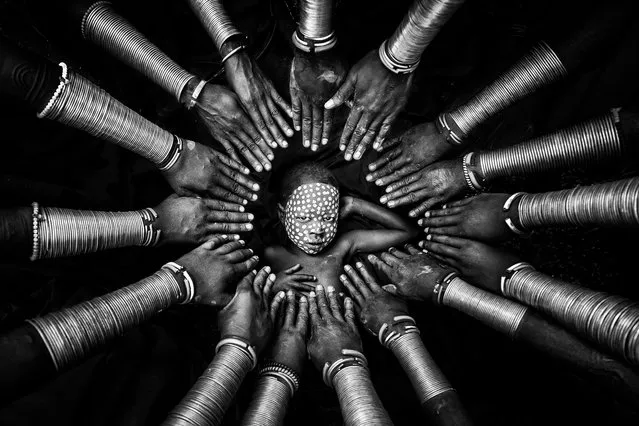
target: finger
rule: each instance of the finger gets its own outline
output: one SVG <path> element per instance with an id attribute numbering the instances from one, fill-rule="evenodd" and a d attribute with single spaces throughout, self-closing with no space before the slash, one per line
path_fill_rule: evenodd
<path id="1" fill-rule="evenodd" d="M 354 308 L 352 299 L 346 297 L 344 303 L 344 307 L 345 309 L 344 316 L 352 331 L 356 333 L 358 332 L 356 323 L 355 318 Z"/>
<path id="2" fill-rule="evenodd" d="M 353 108 L 350 112 L 345 125 L 342 131 L 342 134 L 340 138 L 339 147 L 340 151 L 344 151 L 346 149 L 348 141 L 350 140 L 351 136 L 355 130 L 358 123 L 362 114 L 358 108 Z"/>
<path id="3" fill-rule="evenodd" d="M 448 245 L 459 248 L 463 248 L 467 242 L 466 239 L 453 236 L 441 235 L 431 235 L 427 240 Z"/>
<path id="4" fill-rule="evenodd" d="M 295 274 L 291 276 L 291 279 L 297 281 L 297 282 L 310 281 L 316 281 L 317 279 L 315 275 L 307 274 Z"/>
<path id="5" fill-rule="evenodd" d="M 220 170 L 229 178 L 234 182 L 238 183 L 244 187 L 251 191 L 258 191 L 260 188 L 259 184 L 250 179 L 245 175 L 225 165 L 220 165 Z M 248 195 L 252 193 L 247 191 Z M 253 198 L 257 200 L 257 197 Z"/>
<path id="6" fill-rule="evenodd" d="M 269 266 L 264 266 L 266 267 L 261 268 L 253 280 L 253 290 L 258 296 L 263 297 L 263 289 L 266 283 L 267 278 L 270 274 L 271 270 Z"/>
<path id="7" fill-rule="evenodd" d="M 385 165 L 390 161 L 400 155 L 402 153 L 400 146 L 389 151 L 384 154 L 377 160 L 369 165 L 369 171 L 373 172 L 378 169 Z M 378 178 L 377 174 L 372 173 L 368 175 L 372 177 L 370 180 L 367 176 L 367 182 Z"/>
<path id="8" fill-rule="evenodd" d="M 409 174 L 414 172 L 413 168 L 406 167 L 410 161 L 402 156 L 400 156 L 390 161 L 383 167 L 379 170 L 371 174 L 371 181 L 374 181 L 377 186 L 383 186 L 394 182 Z"/>
<path id="9" fill-rule="evenodd" d="M 215 199 L 210 199 L 204 198 L 202 200 L 209 209 L 215 211 L 243 212 L 246 210 L 241 204 L 232 203 Z"/>
<path id="10" fill-rule="evenodd" d="M 341 321 L 344 321 L 344 317 L 343 317 L 340 304 L 337 297 L 337 294 L 333 286 L 327 286 L 327 293 L 328 301 L 331 313 L 332 313 L 333 317 Z"/>
<path id="11" fill-rule="evenodd" d="M 323 116 L 323 112 L 321 108 L 314 104 L 312 105 L 313 111 L 312 129 L 311 146 L 311 150 L 316 152 L 319 147 L 320 141 L 322 136 L 323 122 L 322 123 Z"/>
<path id="12" fill-rule="evenodd" d="M 405 247 L 411 255 L 417 255 L 421 253 L 421 251 L 414 246 L 410 244 L 407 244 Z"/>
<path id="13" fill-rule="evenodd" d="M 220 143 L 224 149 L 225 154 L 229 157 L 236 161 L 240 162 L 241 160 L 230 141 L 226 140 L 226 136 L 223 138 L 217 138 L 217 139 Z"/>
<path id="14" fill-rule="evenodd" d="M 353 95 L 355 89 L 356 77 L 356 73 L 351 71 L 348 74 L 344 82 L 333 96 L 324 105 L 324 109 L 333 109 L 341 105 Z"/>
<path id="15" fill-rule="evenodd" d="M 246 243 L 242 240 L 238 240 L 236 241 L 231 241 L 224 244 L 218 247 L 214 250 L 214 254 L 218 255 L 219 256 L 223 256 L 228 254 L 243 247 Z"/>
<path id="16" fill-rule="evenodd" d="M 404 194 L 407 192 L 402 192 L 402 188 L 414 183 L 421 178 L 421 174 L 418 172 L 414 172 L 405 177 L 398 180 L 387 186 L 384 192 L 388 193 L 389 198 L 397 198 L 398 195 L 393 194 Z"/>
<path id="17" fill-rule="evenodd" d="M 223 223 L 213 222 L 207 224 L 205 229 L 208 234 L 231 234 L 235 233 L 248 232 L 253 229 L 253 225 L 250 223 Z"/>
<path id="18" fill-rule="evenodd" d="M 248 273 L 244 276 L 240 282 L 237 287 L 236 293 L 241 290 L 242 291 L 253 291 L 253 279 L 254 279 L 256 275 L 256 271 L 252 269 L 252 271 Z"/>
<path id="19" fill-rule="evenodd" d="M 268 106 L 268 97 L 261 97 L 257 103 L 258 109 L 266 125 L 268 130 L 280 147 L 284 147 L 285 138 L 284 138 L 271 113 Z"/>
<path id="20" fill-rule="evenodd" d="M 258 132 L 271 148 L 276 148 L 277 144 L 274 139 L 270 133 L 268 128 L 259 110 L 255 105 L 252 105 L 246 109 Z"/>
<path id="21" fill-rule="evenodd" d="M 258 256 L 254 256 L 250 258 L 241 263 L 239 263 L 235 264 L 235 268 L 236 272 L 240 273 L 244 273 L 253 269 L 256 267 L 259 261 L 259 257 Z"/>
<path id="22" fill-rule="evenodd" d="M 314 290 L 315 286 L 315 284 L 311 284 L 306 282 L 294 282 L 290 284 L 290 287 L 301 292 L 309 292 Z"/>
<path id="23" fill-rule="evenodd" d="M 390 266 L 396 266 L 400 263 L 400 259 L 395 256 L 391 253 L 387 252 L 381 252 L 380 256 L 384 262 Z"/>
<path id="24" fill-rule="evenodd" d="M 416 182 L 406 187 L 407 194 L 395 199 L 393 199 L 388 201 L 387 206 L 390 208 L 394 208 L 400 206 L 409 204 L 413 204 L 425 201 L 434 200 L 434 198 L 428 198 L 433 195 L 431 189 L 422 187 L 426 182 Z M 431 203 L 435 204 L 436 200 Z"/>
<path id="25" fill-rule="evenodd" d="M 474 195 L 473 197 L 464 198 L 460 200 L 454 201 L 446 204 L 447 209 L 443 209 L 446 210 L 456 208 L 468 205 L 469 204 L 475 199 Z M 460 209 L 460 211 L 462 210 L 464 209 Z"/>
<path id="26" fill-rule="evenodd" d="M 268 300 L 270 299 L 271 292 L 273 288 L 275 282 L 276 276 L 270 272 L 263 290 L 265 298 Z"/>
<path id="27" fill-rule="evenodd" d="M 229 134 L 229 138 L 240 153 L 246 160 L 250 165 L 256 172 L 262 172 L 264 168 L 262 164 L 254 154 L 245 143 L 235 136 Z M 250 144 L 256 146 L 251 140 Z"/>
<path id="28" fill-rule="evenodd" d="M 379 132 L 373 144 L 373 149 L 380 152 L 384 149 L 384 143 L 386 136 L 390 130 L 398 114 L 399 113 L 391 113 L 382 123 Z"/>
<path id="29" fill-rule="evenodd" d="M 371 123 L 373 119 L 373 115 L 371 113 L 365 112 L 360 117 L 353 131 L 345 152 L 345 160 L 350 161 L 355 151 L 362 139 L 366 134 L 369 129 Z"/>
<path id="30" fill-rule="evenodd" d="M 240 126 L 243 133 L 247 134 L 250 139 L 258 145 L 264 154 L 271 160 L 274 158 L 274 155 L 270 148 L 264 139 L 260 134 L 250 119 L 246 114 L 242 114 L 241 118 L 239 120 Z M 273 155 L 273 157 L 270 156 Z"/>
<path id="31" fill-rule="evenodd" d="M 345 265 L 344 269 L 347 275 L 353 284 L 359 291 L 362 296 L 367 299 L 372 296 L 372 292 L 368 286 L 363 280 L 358 272 L 354 268 L 349 265 Z"/>
<path id="32" fill-rule="evenodd" d="M 315 292 L 311 291 L 309 295 L 309 312 L 311 323 L 316 325 L 321 323 L 321 317 L 319 311 L 317 300 L 317 296 Z"/>
<path id="33" fill-rule="evenodd" d="M 267 81 L 267 86 L 269 90 L 270 97 L 275 104 L 283 110 L 290 119 L 293 115 L 291 106 L 278 92 L 275 88 L 271 81 Z M 286 128 L 282 126 L 282 130 L 289 136 L 293 136 L 293 130 L 286 123 Z"/>
<path id="34" fill-rule="evenodd" d="M 236 224 L 250 223 L 254 219 L 254 215 L 251 213 L 244 213 L 227 211 L 213 210 L 206 215 L 206 220 L 210 222 L 238 223 Z"/>
<path id="35" fill-rule="evenodd" d="M 356 267 L 362 277 L 364 281 L 373 293 L 377 293 L 382 290 L 381 288 L 366 266 L 361 262 L 356 262 Z"/>
<path id="36" fill-rule="evenodd" d="M 457 215 L 461 214 L 467 208 L 463 207 L 456 207 L 448 208 L 448 205 L 447 208 L 441 209 L 436 209 L 430 210 L 424 213 L 424 217 L 423 221 L 426 223 L 430 222 L 433 218 L 437 218 Z"/>
<path id="37" fill-rule="evenodd" d="M 253 249 L 242 249 L 240 250 L 236 250 L 230 253 L 223 256 L 223 259 L 231 263 L 239 263 L 249 258 L 253 255 Z"/>
<path id="38" fill-rule="evenodd" d="M 265 170 L 271 170 L 272 166 L 271 162 L 274 158 L 274 154 L 270 147 L 260 138 L 258 141 L 254 141 L 249 135 L 240 129 L 236 133 L 237 138 L 240 139 L 244 146 L 248 147 L 248 148 L 258 160 Z M 262 171 L 255 169 L 258 173 Z"/>
<path id="39" fill-rule="evenodd" d="M 420 243 L 420 247 L 421 247 L 427 250 L 429 254 L 432 253 L 440 255 L 446 257 L 457 259 L 459 250 L 455 247 L 449 246 L 444 244 L 426 240 L 425 240 Z"/>
<path id="40" fill-rule="evenodd" d="M 284 322 L 285 326 L 290 327 L 294 325 L 296 318 L 296 301 L 294 292 L 291 290 L 289 290 L 286 295 L 287 301 L 287 306 L 285 318 Z"/>
<path id="41" fill-rule="evenodd" d="M 394 247 L 390 247 L 388 251 L 394 256 L 400 259 L 406 258 L 410 256 L 409 255 Z"/>
<path id="42" fill-rule="evenodd" d="M 273 118 L 277 124 L 279 128 L 287 137 L 292 137 L 295 133 L 288 123 L 285 117 L 281 113 L 277 106 L 272 96 L 266 98 L 267 106 Z M 284 104 L 288 107 L 287 114 L 290 117 L 292 113 L 290 106 L 286 103 Z M 279 98 L 278 94 L 275 95 Z"/>
<path id="43" fill-rule="evenodd" d="M 223 244 L 229 241 L 229 236 L 225 235 L 216 235 L 218 236 L 214 236 L 204 243 L 203 243 L 201 247 L 207 250 L 214 250 L 221 246 Z"/>
<path id="44" fill-rule="evenodd" d="M 295 130 L 299 132 L 301 129 L 301 110 L 302 106 L 298 90 L 291 88 L 290 93 L 292 105 L 292 120 Z"/>
<path id="45" fill-rule="evenodd" d="M 215 156 L 219 161 L 219 162 L 225 166 L 243 174 L 247 176 L 250 172 L 250 170 L 242 164 L 239 160 L 237 161 L 225 155 L 219 153 Z"/>
<path id="46" fill-rule="evenodd" d="M 271 302 L 270 309 L 270 317 L 272 318 L 276 318 L 277 316 L 278 311 L 281 305 L 285 298 L 285 292 L 283 291 L 279 291 L 275 296 Z"/>
<path id="47" fill-rule="evenodd" d="M 362 309 L 365 303 L 365 298 L 360 292 L 358 288 L 354 285 L 348 276 L 344 274 L 340 274 L 340 280 L 346 288 L 349 293 L 355 300 L 360 311 Z"/>
<path id="48" fill-rule="evenodd" d="M 225 200 L 231 203 L 242 205 L 246 205 L 248 202 L 247 200 L 235 194 L 229 190 L 224 188 L 221 186 L 216 185 L 211 187 L 207 190 L 209 196 Z"/>
<path id="49" fill-rule="evenodd" d="M 226 176 L 226 172 L 225 175 L 218 176 L 218 182 L 221 187 L 225 189 L 243 199 L 254 201 L 257 199 L 257 194 L 243 187 L 243 185 L 232 177 L 230 176 Z M 235 176 L 243 176 L 236 172 L 230 172 L 235 174 Z"/>
<path id="50" fill-rule="evenodd" d="M 333 111 L 331 110 L 324 109 L 323 114 L 323 123 L 321 141 L 321 145 L 327 145 L 330 137 L 330 133 L 332 128 L 333 118 Z"/>
<path id="51" fill-rule="evenodd" d="M 312 136 L 313 108 L 309 101 L 306 97 L 302 97 L 302 140 L 304 148 L 310 148 Z"/>
<path id="52" fill-rule="evenodd" d="M 427 227 L 423 230 L 427 235 L 427 237 L 431 235 L 434 237 L 437 236 L 463 237 L 467 235 L 457 226 L 446 226 L 444 227 L 433 227 L 435 228 Z"/>
<path id="53" fill-rule="evenodd" d="M 308 325 L 309 313 L 309 305 L 308 301 L 306 297 L 302 296 L 299 301 L 299 305 L 298 309 L 296 329 L 303 330 L 305 335 Z"/>
<path id="54" fill-rule="evenodd" d="M 381 116 L 377 116 L 372 122 L 369 126 L 364 136 L 355 149 L 353 158 L 356 160 L 362 159 L 361 158 L 372 142 L 375 138 L 378 132 L 381 125 Z"/>
<path id="55" fill-rule="evenodd" d="M 426 198 L 428 194 L 421 195 L 426 199 L 422 202 L 414 209 L 409 212 L 409 217 L 417 217 L 423 214 L 433 206 L 442 201 L 442 197 L 436 197 Z M 419 200 L 421 200 L 420 196 L 415 197 Z"/>
<path id="56" fill-rule="evenodd" d="M 299 264 L 297 264 L 283 271 L 283 273 L 289 275 L 294 273 L 302 269 L 302 266 Z"/>
<path id="57" fill-rule="evenodd" d="M 322 285 L 317 285 L 315 291 L 317 298 L 317 302 L 320 315 L 323 319 L 329 319 L 332 315 L 328 303 L 326 296 L 326 293 Z"/>
<path id="58" fill-rule="evenodd" d="M 392 271 L 391 267 L 376 256 L 371 254 L 367 256 L 368 260 L 377 272 L 381 271 L 384 275 L 389 276 L 391 275 Z"/>
<path id="59" fill-rule="evenodd" d="M 450 258 L 433 253 L 428 252 L 428 255 L 442 265 L 447 265 L 452 267 L 458 269 L 458 264 L 454 259 Z"/>

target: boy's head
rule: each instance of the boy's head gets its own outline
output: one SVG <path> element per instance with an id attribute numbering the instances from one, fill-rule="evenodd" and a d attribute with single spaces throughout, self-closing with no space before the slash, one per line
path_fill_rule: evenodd
<path id="1" fill-rule="evenodd" d="M 297 246 L 306 253 L 312 255 L 319 253 L 331 243 L 337 233 L 337 223 L 339 215 L 339 193 L 337 180 L 328 169 L 319 164 L 311 162 L 305 162 L 292 167 L 285 172 L 280 181 L 279 190 L 278 214 L 285 227 L 288 238 Z"/>

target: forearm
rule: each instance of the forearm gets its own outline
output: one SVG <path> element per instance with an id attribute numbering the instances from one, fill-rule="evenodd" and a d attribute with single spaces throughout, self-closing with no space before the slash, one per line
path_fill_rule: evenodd
<path id="1" fill-rule="evenodd" d="M 350 214 L 355 215 L 360 215 L 381 225 L 387 229 L 403 231 L 412 234 L 414 229 L 410 222 L 399 215 L 377 204 L 357 198 L 353 198 L 353 202 Z"/>
<path id="2" fill-rule="evenodd" d="M 335 374 L 332 382 L 337 394 L 343 417 L 345 426 L 372 426 L 393 425 L 381 402 L 374 388 L 367 369 L 363 366 L 351 365 L 343 368 Z"/>
<path id="3" fill-rule="evenodd" d="M 242 421 L 242 425 L 247 426 L 276 426 L 282 424 L 288 407 L 289 400 L 293 397 L 299 386 L 299 377 L 292 369 L 285 365 L 273 362 L 269 362 L 264 365 L 258 374 L 259 377 L 256 386 L 251 402 Z"/>
<path id="4" fill-rule="evenodd" d="M 240 35 L 241 33 L 233 24 L 230 18 L 224 9 L 222 0 L 189 0 L 189 4 L 196 15 L 215 44 L 218 50 L 223 57 L 228 53 L 224 47 L 225 42 L 235 35 Z"/>
<path id="5" fill-rule="evenodd" d="M 469 285 L 459 278 L 454 278 L 446 285 L 446 279 L 436 294 L 439 303 L 453 308 L 474 318 L 514 340 L 533 346 L 538 350 L 575 368 L 580 372 L 589 376 L 601 386 L 635 406 L 639 389 L 639 378 L 632 369 L 594 349 L 566 330 L 546 320 L 530 309 L 520 304 Z"/>
<path id="6" fill-rule="evenodd" d="M 383 64 L 391 71 L 397 73 L 405 73 L 412 72 L 418 65 L 424 51 L 444 25 L 459 7 L 463 4 L 465 0 L 415 0 L 400 25 L 390 38 L 382 43 L 379 49 L 379 56 Z"/>
<path id="7" fill-rule="evenodd" d="M 564 169 L 577 166 L 590 166 L 599 165 L 602 161 L 611 162 L 621 160 L 626 152 L 625 147 L 621 140 L 619 132 L 619 117 L 616 109 L 608 113 L 594 119 L 512 146 L 491 151 L 481 152 L 475 155 L 472 162 L 469 166 L 476 172 L 481 182 L 490 182 L 501 177 L 517 175 L 527 175 L 547 171 Z"/>
<path id="8" fill-rule="evenodd" d="M 26 206 L 25 208 L 7 209 L 0 210 L 0 253 L 4 257 L 25 258 L 30 254 L 32 246 L 32 210 Z"/>
<path id="9" fill-rule="evenodd" d="M 121 16 L 117 14 L 110 3 L 100 1 L 92 4 L 85 13 L 82 19 L 81 29 L 83 38 L 94 43 L 103 48 L 120 60 L 144 75 L 157 84 L 179 101 L 184 101 L 183 93 L 188 81 L 197 78 L 179 66 Z"/>
<path id="10" fill-rule="evenodd" d="M 333 0 L 302 0 L 299 5 L 300 15 L 299 24 L 292 37 L 295 47 L 303 51 L 313 53 L 326 51 L 335 46 L 337 39 L 332 24 L 332 16 Z"/>
<path id="11" fill-rule="evenodd" d="M 14 398 L 52 377 L 57 372 L 65 369 L 83 360 L 96 350 L 116 337 L 123 334 L 159 312 L 177 303 L 185 303 L 191 300 L 194 291 L 191 279 L 183 269 L 176 264 L 168 264 L 153 275 L 129 286 L 60 311 L 29 320 L 26 325 L 0 337 L 0 357 L 3 361 L 1 369 L 3 380 L 0 389 L 3 396 Z"/>
<path id="12" fill-rule="evenodd" d="M 188 424 L 209 425 L 221 425 L 225 413 L 232 401 L 246 375 L 253 368 L 252 359 L 243 349 L 233 345 L 223 345 L 207 368 L 184 398 L 169 414 L 163 425 L 184 425 Z"/>
<path id="13" fill-rule="evenodd" d="M 592 290 L 558 280 L 537 271 L 529 264 L 519 263 L 510 267 L 502 279 L 501 290 L 504 296 L 518 300 L 543 312 L 554 318 L 559 324 L 604 347 L 633 364 L 639 364 L 639 309 L 633 301 L 617 296 Z"/>
<path id="14" fill-rule="evenodd" d="M 428 352 L 417 332 L 408 332 L 399 336 L 387 345 L 396 357 L 405 372 L 408 376 L 416 392 L 423 410 L 427 417 L 429 424 L 444 426 L 455 425 L 468 425 L 473 424 L 466 414 L 457 394 Z"/>
<path id="15" fill-rule="evenodd" d="M 512 205 L 508 213 L 516 232 L 523 232 L 541 227 L 554 226 L 625 226 L 630 227 L 639 226 L 639 213 L 637 209 L 637 200 L 639 200 L 639 178 L 632 178 L 613 182 L 539 194 L 516 194 L 511 197 Z"/>
<path id="16" fill-rule="evenodd" d="M 43 109 L 59 84 L 60 69 L 56 65 L 25 50 L 20 48 L 14 43 L 0 35 L 0 94 L 5 98 L 25 103 L 33 112 L 38 112 Z"/>

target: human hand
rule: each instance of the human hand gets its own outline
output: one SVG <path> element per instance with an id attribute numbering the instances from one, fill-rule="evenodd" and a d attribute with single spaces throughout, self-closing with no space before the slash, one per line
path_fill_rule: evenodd
<path id="1" fill-rule="evenodd" d="M 310 358 L 316 368 L 321 372 L 325 364 L 331 364 L 342 357 L 342 349 L 348 349 L 362 352 L 362 345 L 355 321 L 355 316 L 353 310 L 353 301 L 349 298 L 345 298 L 343 314 L 333 287 L 328 287 L 328 299 L 322 286 L 316 286 L 316 292 L 310 292 L 309 305 L 309 310 L 311 322 L 311 335 L 307 347 Z"/>
<path id="2" fill-rule="evenodd" d="M 295 290 L 301 292 L 311 292 L 315 287 L 315 283 L 317 280 L 316 276 L 308 274 L 302 274 L 296 273 L 304 268 L 299 264 L 297 264 L 277 274 L 274 287 L 274 291 L 284 291 Z"/>
<path id="3" fill-rule="evenodd" d="M 506 224 L 505 220 L 510 217 L 514 222 L 517 217 L 515 202 L 507 213 L 502 210 L 504 205 L 510 194 L 481 194 L 476 196 L 446 204 L 439 209 L 426 212 L 424 217 L 418 221 L 419 225 L 425 227 L 424 232 L 428 235 L 444 235 L 461 237 L 488 242 L 502 242 L 512 237 L 513 233 Z"/>
<path id="4" fill-rule="evenodd" d="M 327 100 L 335 93 L 342 82 L 346 73 L 345 63 L 336 55 L 330 51 L 312 54 L 295 49 L 295 55 L 292 61 L 289 85 L 292 105 L 293 123 L 297 131 L 302 131 L 303 147 L 310 147 L 312 151 L 316 151 L 320 144 L 326 145 L 329 139 L 333 118 L 334 109 L 324 109 L 323 107 Z"/>
<path id="5" fill-rule="evenodd" d="M 369 255 L 368 260 L 377 272 L 383 273 L 391 283 L 383 286 L 384 290 L 409 300 L 432 302 L 433 293 L 436 285 L 442 281 L 453 269 L 442 264 L 436 259 L 410 245 L 406 245 L 407 253 L 393 248 L 379 256 Z"/>
<path id="6" fill-rule="evenodd" d="M 181 197 L 173 194 L 153 209 L 159 214 L 155 224 L 161 231 L 161 238 L 160 243 L 180 243 L 201 244 L 215 234 L 230 234 L 249 231 L 253 229 L 251 222 L 254 217 L 252 213 L 244 213 L 244 207 L 240 205 L 222 201 L 190 197 Z"/>
<path id="7" fill-rule="evenodd" d="M 379 149 L 396 117 L 406 104 L 413 78 L 411 74 L 396 74 L 387 69 L 379 58 L 377 50 L 372 50 L 351 68 L 343 84 L 330 100 L 326 101 L 325 108 L 330 110 L 342 105 L 353 95 L 353 105 L 340 140 L 340 150 L 345 151 L 345 158 L 348 162 L 353 158 L 358 161 L 372 142 L 374 148 Z"/>
<path id="8" fill-rule="evenodd" d="M 278 293 L 269 306 L 269 299 L 272 286 L 274 282 L 274 277 L 270 272 L 270 267 L 264 267 L 257 273 L 253 271 L 246 275 L 237 287 L 235 294 L 226 307 L 219 312 L 218 317 L 221 339 L 232 336 L 242 339 L 255 348 L 258 355 L 268 342 L 272 332 L 275 316 L 284 297 L 284 293 Z"/>
<path id="9" fill-rule="evenodd" d="M 300 376 L 303 368 L 306 351 L 306 341 L 308 329 L 308 301 L 306 297 L 302 296 L 298 302 L 293 291 L 289 290 L 287 293 L 286 306 L 286 311 L 279 316 L 281 319 L 280 324 L 276 324 L 276 336 L 273 344 L 269 351 L 268 358 L 274 361 L 285 365 L 292 369 Z"/>
<path id="10" fill-rule="evenodd" d="M 521 261 L 519 257 L 507 252 L 476 241 L 440 235 L 429 235 L 430 239 L 420 242 L 420 246 L 427 250 L 430 255 L 458 270 L 470 283 L 500 294 L 500 284 L 501 278 L 509 267 Z"/>
<path id="11" fill-rule="evenodd" d="M 220 85 L 206 84 L 199 95 L 195 107 L 197 115 L 204 123 L 213 137 L 222 144 L 228 156 L 236 161 L 241 162 L 236 149 L 248 162 L 255 171 L 259 173 L 265 169 L 270 170 L 272 166 L 271 162 L 274 158 L 273 152 L 259 133 L 243 109 L 237 96 L 231 91 Z M 189 100 L 195 86 L 190 83 L 186 90 L 185 98 Z"/>
<path id="12" fill-rule="evenodd" d="M 397 144 L 369 166 L 370 173 L 366 176 L 366 180 L 370 182 L 374 181 L 377 186 L 383 186 L 388 185 L 435 162 L 454 148 L 446 140 L 445 136 L 438 131 L 434 123 L 428 122 L 410 128 L 397 138 L 389 142 L 387 146 Z"/>
<path id="13" fill-rule="evenodd" d="M 467 187 L 463 172 L 461 159 L 455 159 L 438 162 L 425 167 L 390 185 L 386 189 L 386 194 L 380 198 L 380 202 L 392 208 L 407 204 L 420 204 L 409 212 L 410 217 L 417 217 L 436 204 L 450 199 L 464 192 Z"/>
<path id="14" fill-rule="evenodd" d="M 194 303 L 215 306 L 225 306 L 232 297 L 231 291 L 239 280 L 243 276 L 257 265 L 259 258 L 253 255 L 252 250 L 243 248 L 244 244 L 243 240 L 233 241 L 227 236 L 215 236 L 210 240 L 180 258 L 176 262 L 185 268 L 194 281 L 195 289 Z"/>
<path id="15" fill-rule="evenodd" d="M 241 51 L 231 56 L 225 63 L 226 76 L 229 83 L 239 98 L 242 105 L 247 112 L 261 136 L 273 149 L 278 145 L 284 148 L 288 146 L 282 131 L 289 137 L 293 136 L 293 130 L 282 115 L 278 107 L 290 117 L 292 116 L 291 108 L 282 97 L 278 94 L 270 80 L 264 75 L 255 61 L 245 52 Z"/>
<path id="16" fill-rule="evenodd" d="M 344 269 L 346 274 L 341 274 L 340 279 L 349 292 L 355 302 L 356 311 L 363 326 L 376 337 L 384 324 L 392 324 L 396 316 L 406 316 L 409 314 L 406 302 L 392 295 L 381 287 L 365 266 L 361 262 L 357 262 L 356 265 L 357 270 L 347 264 Z"/>
<path id="17" fill-rule="evenodd" d="M 200 194 L 206 196 L 227 201 L 238 204 L 247 204 L 249 200 L 257 200 L 257 194 L 252 192 L 260 189 L 258 184 L 251 180 L 245 175 L 249 174 L 249 169 L 232 159 L 207 146 L 188 140 L 184 143 L 184 148 L 175 164 L 167 170 L 163 171 L 164 176 L 177 194 L 189 196 Z"/>

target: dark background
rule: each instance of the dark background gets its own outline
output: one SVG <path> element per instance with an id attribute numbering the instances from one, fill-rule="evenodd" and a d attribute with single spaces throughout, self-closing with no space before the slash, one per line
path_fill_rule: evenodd
<path id="1" fill-rule="evenodd" d="M 190 306 L 172 309 L 114 342 L 97 355 L 29 395 L 0 409 L 0 425 L 74 424 L 158 424 L 185 393 L 208 362 L 216 337 L 213 310 Z M 639 417 L 567 367 L 507 339 L 456 312 L 414 305 L 426 346 L 460 394 L 472 418 L 480 425 L 584 424 L 639 425 Z M 0 99 L 0 207 L 25 206 L 36 200 L 46 206 L 122 210 L 157 205 L 170 191 L 151 165 L 120 148 L 37 118 L 20 107 Z M 439 112 L 465 100 L 526 52 L 538 39 L 553 39 L 604 19 L 607 8 L 622 7 L 621 2 L 599 2 L 535 0 L 467 0 L 428 49 L 417 72 L 413 93 L 396 129 L 433 119 Z M 80 2 L 8 1 L 0 1 L 0 32 L 57 63 L 63 60 L 152 121 L 193 140 L 213 143 L 199 123 L 152 83 L 96 47 L 82 41 L 76 15 Z M 478 135 L 477 147 L 499 147 L 552 131 L 606 111 L 609 107 L 635 105 L 639 88 L 639 27 L 629 5 L 627 19 L 619 19 L 615 34 L 607 34 L 607 48 L 578 73 L 527 98 L 484 125 Z M 27 318 L 65 307 L 142 278 L 189 248 L 130 249 L 54 261 L 1 263 L 0 330 L 11 329 Z M 509 245 L 541 270 L 563 279 L 636 299 L 636 230 L 563 229 L 543 231 Z M 118 11 L 182 66 L 203 77 L 214 77 L 220 69 L 214 46 L 184 0 L 136 0 L 117 3 Z M 261 66 L 285 96 L 292 49 L 289 42 L 296 8 L 293 0 L 238 0 L 226 3 L 237 25 L 249 34 Z M 340 0 L 336 9 L 336 24 L 342 53 L 352 64 L 393 32 L 411 1 L 374 2 L 362 0 Z M 363 334 L 376 389 L 397 426 L 425 424 L 410 384 L 392 356 Z M 494 186 L 493 191 L 545 191 L 634 175 L 637 159 L 628 157 L 624 163 L 507 180 Z M 335 142 L 315 155 L 302 149 L 297 134 L 287 151 L 277 151 L 274 167 L 311 157 L 332 167 L 346 192 L 376 200 L 378 190 L 366 184 L 362 170 L 376 155 L 370 152 L 361 162 L 346 165 L 338 156 Z M 337 400 L 319 381 L 319 374 L 308 365 L 301 390 L 289 410 L 289 425 L 341 425 Z M 262 203 L 252 207 L 259 223 L 250 243 L 258 251 L 274 223 L 270 215 L 267 174 L 255 177 L 263 183 Z M 251 390 L 249 376 L 236 405 L 227 414 L 228 425 L 237 423 Z"/>

